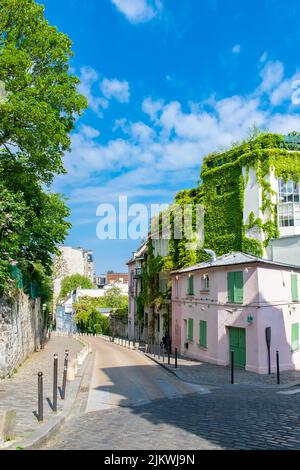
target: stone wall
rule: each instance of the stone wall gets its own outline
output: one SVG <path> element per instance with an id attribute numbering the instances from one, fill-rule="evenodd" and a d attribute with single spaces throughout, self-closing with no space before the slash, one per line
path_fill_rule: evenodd
<path id="1" fill-rule="evenodd" d="M 34 351 L 40 348 L 43 335 L 44 325 L 43 314 L 41 306 L 40 299 L 31 300 L 20 290 L 16 301 L 11 301 L 6 297 L 0 298 L 0 377 L 4 377 L 10 374 Z"/>

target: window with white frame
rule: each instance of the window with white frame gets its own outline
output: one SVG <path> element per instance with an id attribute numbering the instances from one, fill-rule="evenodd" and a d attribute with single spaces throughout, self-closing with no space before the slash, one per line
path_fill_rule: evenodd
<path id="1" fill-rule="evenodd" d="M 294 207 L 293 204 L 280 204 L 278 207 L 278 211 L 279 227 L 290 227 L 295 225 Z"/>
<path id="2" fill-rule="evenodd" d="M 202 277 L 202 290 L 209 290 L 209 276 L 206 274 L 205 273 Z"/>
<path id="3" fill-rule="evenodd" d="M 279 203 L 299 203 L 300 201 L 300 188 L 299 184 L 290 180 L 286 181 L 284 181 L 281 177 L 278 181 L 278 189 Z"/>

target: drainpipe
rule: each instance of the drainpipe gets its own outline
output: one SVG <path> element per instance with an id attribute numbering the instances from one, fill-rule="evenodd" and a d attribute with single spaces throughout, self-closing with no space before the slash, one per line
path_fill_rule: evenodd
<path id="1" fill-rule="evenodd" d="M 207 253 L 207 254 L 211 256 L 211 261 L 214 262 L 215 262 L 217 258 L 216 254 L 213 250 L 209 249 L 203 249 L 203 251 Z"/>

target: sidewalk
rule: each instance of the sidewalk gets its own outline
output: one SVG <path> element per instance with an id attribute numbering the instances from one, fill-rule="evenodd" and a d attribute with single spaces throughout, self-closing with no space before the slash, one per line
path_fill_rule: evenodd
<path id="1" fill-rule="evenodd" d="M 231 371 L 230 367 L 225 367 L 184 358 L 183 356 L 178 357 L 178 368 L 175 370 L 175 359 L 173 353 L 170 359 L 170 365 L 168 365 L 168 359 L 166 354 L 163 363 L 163 358 L 156 353 L 155 355 L 146 353 L 147 356 L 173 373 L 179 378 L 184 381 L 204 385 L 213 385 L 218 386 L 231 385 Z M 300 385 L 300 371 L 285 371 L 280 373 L 280 385 L 277 385 L 277 374 L 273 373 L 270 375 L 264 375 L 246 371 L 243 369 L 235 367 L 234 372 L 234 383 L 240 385 L 267 388 L 272 387 L 285 388 L 291 386 Z"/>
<path id="2" fill-rule="evenodd" d="M 37 384 L 38 380 L 37 375 L 39 371 L 43 371 L 44 405 L 44 423 L 54 415 L 47 400 L 48 397 L 52 403 L 53 383 L 53 357 L 54 353 L 58 353 L 58 385 L 61 387 L 63 371 L 64 354 L 66 349 L 69 349 L 69 359 L 72 360 L 83 347 L 83 344 L 71 337 L 53 337 L 45 345 L 44 349 L 38 352 L 33 353 L 22 365 L 12 378 L 0 379 L 0 412 L 4 410 L 16 410 L 16 439 L 23 439 L 27 437 L 41 426 L 34 414 L 37 410 Z M 62 410 L 63 403 L 58 393 L 58 412 Z M 67 396 L 69 383 L 67 381 Z"/>

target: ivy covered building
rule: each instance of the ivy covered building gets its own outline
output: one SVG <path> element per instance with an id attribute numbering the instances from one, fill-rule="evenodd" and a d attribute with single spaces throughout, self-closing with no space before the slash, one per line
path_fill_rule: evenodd
<path id="1" fill-rule="evenodd" d="M 233 147 L 228 150 L 211 154 L 204 158 L 201 170 L 199 186 L 193 189 L 180 191 L 175 198 L 175 203 L 182 206 L 186 204 L 201 204 L 205 210 L 204 223 L 204 247 L 212 250 L 219 256 L 234 252 L 240 252 L 275 261 L 300 266 L 300 135 L 295 132 L 286 137 L 276 134 L 265 133 Z M 208 260 L 208 255 L 200 248 L 186 250 L 187 240 L 184 236 L 178 240 L 171 236 L 171 240 L 148 240 L 143 269 L 139 269 L 139 289 L 136 293 L 133 303 L 135 307 L 135 322 L 146 328 L 142 340 L 158 342 L 165 329 L 161 322 L 161 318 L 168 318 L 168 329 L 172 318 L 167 294 L 171 271 L 187 267 Z"/>
<path id="2" fill-rule="evenodd" d="M 299 189 L 300 173 L 300 138 L 296 135 L 293 142 L 292 136 L 285 137 L 274 134 L 263 134 L 255 139 L 235 147 L 225 152 L 210 155 L 204 159 L 201 174 L 202 183 L 199 188 L 201 195 L 201 201 L 205 210 L 205 244 L 219 255 L 235 251 L 239 251 L 283 262 L 291 262 L 300 264 L 300 251 L 296 244 L 300 241 L 300 193 Z M 290 240 L 277 241 L 286 237 Z"/>

